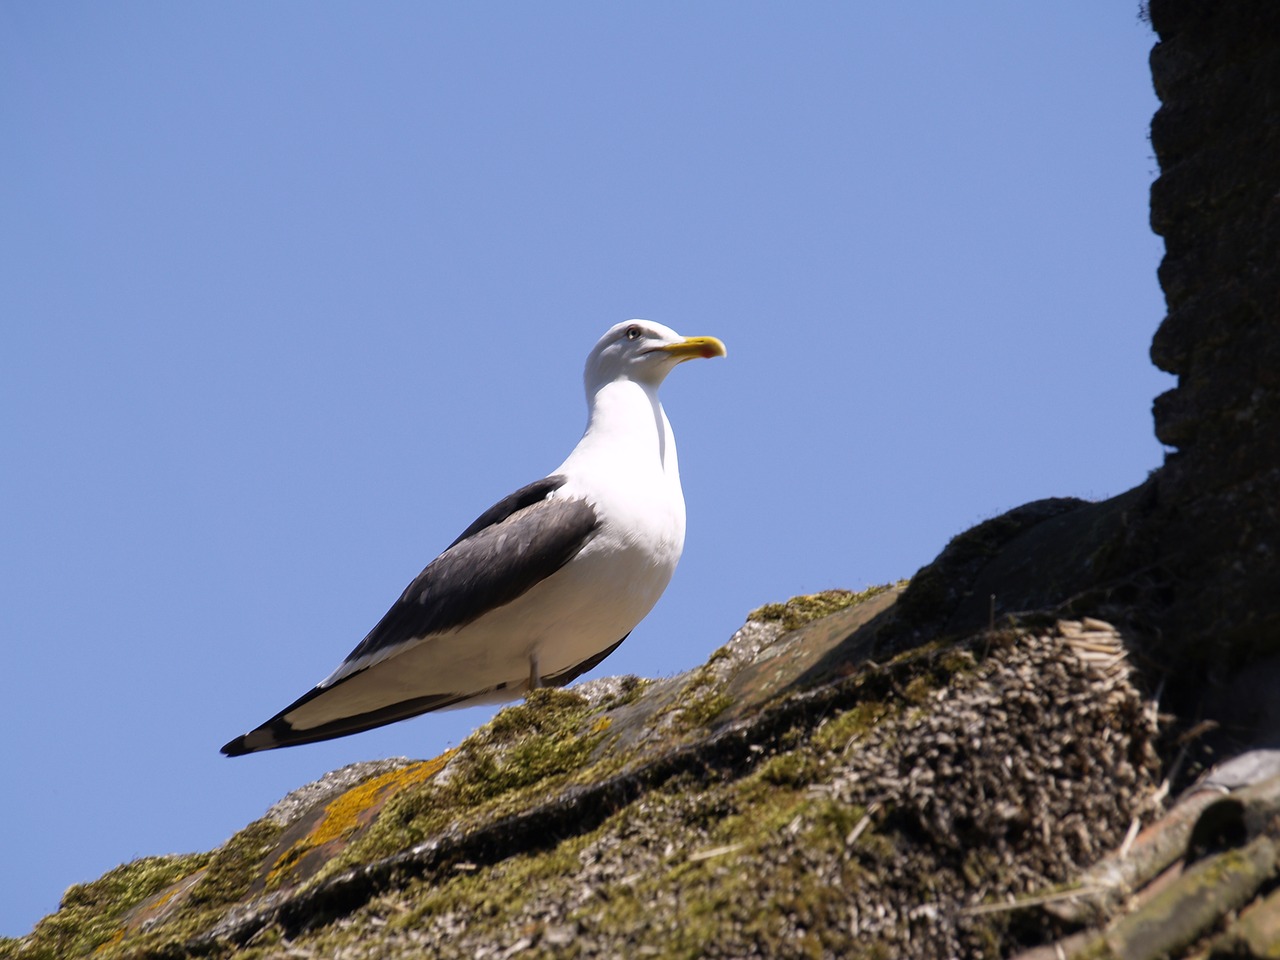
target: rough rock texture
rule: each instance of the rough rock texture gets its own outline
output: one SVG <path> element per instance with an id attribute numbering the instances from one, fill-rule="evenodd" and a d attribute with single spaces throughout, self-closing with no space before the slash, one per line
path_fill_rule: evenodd
<path id="1" fill-rule="evenodd" d="M 1136 818 L 1157 813 L 1156 713 L 1132 681 L 1122 636 L 1103 621 L 1027 622 L 913 649 L 882 663 L 847 659 L 841 672 L 822 669 L 836 651 L 867 650 L 894 620 L 901 586 L 854 593 L 836 592 L 764 608 L 703 667 L 674 678 L 541 691 L 435 761 L 360 765 L 300 791 L 210 855 L 161 863 L 150 882 L 129 886 L 108 878 L 69 891 L 64 909 L 0 951 L 11 957 L 339 956 L 343 957 L 676 956 L 703 957 L 846 956 L 996 957 L 1062 933 L 1059 917 L 1009 910 L 1005 903 L 1061 885 L 1120 841 Z"/>
<path id="2" fill-rule="evenodd" d="M 1169 310 L 1154 339 L 1151 352 L 1156 365 L 1179 376 L 1178 386 L 1155 401 L 1156 433 L 1162 441 L 1177 448 L 1159 474 L 1159 505 L 1153 519 L 1156 553 L 1164 575 L 1168 609 L 1159 619 L 1172 643 L 1171 656 L 1209 670 L 1218 693 L 1207 708 L 1218 715 L 1241 702 L 1254 715 L 1233 711 L 1223 722 L 1260 724 L 1280 731 L 1280 717 L 1266 714 L 1273 698 L 1252 696 L 1236 681 L 1243 663 L 1256 678 L 1259 658 L 1272 656 L 1269 686 L 1278 678 L 1273 659 L 1280 653 L 1280 591 L 1276 571 L 1280 550 L 1280 163 L 1280 6 L 1269 0 L 1152 0 L 1148 13 L 1161 39 L 1150 56 L 1153 79 L 1162 104 L 1152 123 L 1151 138 L 1162 172 L 1151 194 L 1151 225 L 1165 239 L 1166 253 L 1159 274 Z"/>
<path id="3" fill-rule="evenodd" d="M 1273 0 L 1150 0 L 1149 16 L 1160 38 L 1150 60 L 1161 107 L 1151 131 L 1162 174 L 1152 191 L 1152 223 L 1168 247 L 1159 275 L 1169 304 L 1151 355 L 1180 381 L 1155 403 L 1156 434 L 1175 450 L 1145 484 L 1103 503 L 1046 498 L 963 532 L 909 584 L 852 593 L 837 591 L 764 607 L 700 669 L 661 682 L 619 678 L 531 696 L 440 758 L 375 762 L 337 772 L 296 792 L 212 853 L 141 859 L 67 892 L 60 910 L 23 939 L 0 941 L 0 958 L 139 957 L 999 957 L 1280 957 L 1280 537 L 1280 4 Z"/>

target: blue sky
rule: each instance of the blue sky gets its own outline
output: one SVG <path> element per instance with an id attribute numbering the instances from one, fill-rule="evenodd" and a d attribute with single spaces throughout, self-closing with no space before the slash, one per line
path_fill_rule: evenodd
<path id="1" fill-rule="evenodd" d="M 63 889 L 140 855 L 213 848 L 292 788 L 357 759 L 435 755 L 489 716 L 479 709 L 429 716 L 336 742 L 228 760 L 216 748 L 267 717 L 331 671 L 425 563 L 492 501 L 557 466 L 584 426 L 581 362 L 608 325 L 635 316 L 726 341 L 727 359 L 682 365 L 663 388 L 679 447 L 690 524 L 684 559 L 663 601 L 597 673 L 671 674 L 701 662 L 760 604 L 830 587 L 858 588 L 911 575 L 961 529 L 1026 501 L 1055 494 L 1102 498 L 1132 487 L 1161 462 L 1149 401 L 1172 383 L 1150 366 L 1146 348 L 1164 310 L 1154 272 L 1163 248 L 1148 226 L 1151 35 L 1132 3 L 726 3 L 32 4 L 0 3 L 0 487 L 0 596 L 5 654 L 0 850 L 24 878 L 0 899 L 0 934 L 18 935 L 56 906 Z"/>

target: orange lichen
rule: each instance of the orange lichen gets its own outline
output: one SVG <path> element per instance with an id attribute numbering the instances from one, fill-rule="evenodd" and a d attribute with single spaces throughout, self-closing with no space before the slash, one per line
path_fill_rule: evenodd
<path id="1" fill-rule="evenodd" d="M 153 924 L 170 913 L 183 902 L 186 896 L 205 875 L 208 869 L 203 867 L 178 880 L 132 909 L 126 915 L 125 931 L 130 934 L 140 927 Z"/>
<path id="2" fill-rule="evenodd" d="M 181 879 L 163 890 L 149 901 L 142 904 L 147 911 L 157 911 L 166 906 L 177 894 L 186 892 L 203 877 L 205 870 L 202 868 L 189 876 Z"/>
<path id="3" fill-rule="evenodd" d="M 272 887 L 289 878 L 303 858 L 313 851 L 326 845 L 348 840 L 369 824 L 390 797 L 402 790 L 422 783 L 437 775 L 448 763 L 457 751 L 452 748 L 432 760 L 407 765 L 371 778 L 343 793 L 326 805 L 322 818 L 307 834 L 278 857 L 267 877 L 267 887 Z"/>
<path id="4" fill-rule="evenodd" d="M 124 939 L 126 932 L 124 928 L 120 928 L 113 933 L 109 938 L 94 948 L 94 953 L 101 952 L 119 943 Z"/>

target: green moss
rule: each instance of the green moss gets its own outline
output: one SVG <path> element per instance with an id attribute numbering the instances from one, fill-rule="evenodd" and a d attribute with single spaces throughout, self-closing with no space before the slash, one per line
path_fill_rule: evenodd
<path id="1" fill-rule="evenodd" d="M 480 740 L 487 744 L 516 742 L 526 733 L 541 733 L 553 728 L 565 728 L 580 719 L 581 712 L 589 706 L 586 699 L 573 691 L 561 688 L 542 688 L 531 692 L 525 701 L 500 711 L 487 726 L 478 731 Z"/>
<path id="2" fill-rule="evenodd" d="M 761 764 L 758 773 L 763 780 L 771 785 L 799 788 L 816 781 L 824 771 L 823 765 L 807 751 L 792 751 L 773 756 Z"/>
<path id="3" fill-rule="evenodd" d="M 691 677 L 667 706 L 650 717 L 648 723 L 650 727 L 662 729 L 670 716 L 674 715 L 671 729 L 678 733 L 709 725 L 734 703 L 734 698 L 723 690 L 723 681 L 712 664 L 729 656 L 728 648 L 722 647 L 704 665 L 693 672 Z"/>
<path id="4" fill-rule="evenodd" d="M 39 922 L 28 939 L 6 941 L 0 948 L 0 956 L 24 960 L 49 960 L 82 956 L 120 936 L 125 915 L 129 910 L 173 884 L 205 866 L 210 860 L 209 853 L 176 856 L 146 857 L 115 868 L 91 883 L 74 885 L 66 891 L 58 911 Z"/>
<path id="5" fill-rule="evenodd" d="M 894 712 L 890 706 L 880 701 L 867 701 L 858 704 L 832 718 L 818 728 L 813 737 L 816 748 L 842 753 L 885 718 Z"/>
<path id="6" fill-rule="evenodd" d="M 205 875 L 193 889 L 186 905 L 189 909 L 230 904 L 244 896 L 263 866 L 263 862 L 277 841 L 283 828 L 277 822 L 264 818 L 250 824 L 215 852 Z"/>
<path id="7" fill-rule="evenodd" d="M 462 804 L 476 805 L 502 795 L 581 768 L 604 731 L 592 725 L 583 729 L 594 710 L 585 698 L 566 690 L 545 689 L 534 691 L 524 703 L 504 710 L 461 746 L 448 787 Z"/>
<path id="8" fill-rule="evenodd" d="M 159 944 L 178 942 L 209 926 L 226 908 L 244 897 L 261 872 L 264 861 L 283 829 L 277 824 L 264 818 L 249 825 L 215 852 L 173 857 L 148 857 L 117 868 L 92 883 L 69 888 L 59 911 L 39 923 L 30 938 L 15 942 L 15 949 L 0 948 L 0 957 L 10 960 L 67 960 L 94 952 L 95 957 L 108 958 L 143 952 Z M 205 870 L 172 914 L 152 930 L 125 931 L 125 918 L 130 910 L 200 870 Z"/>
<path id="9" fill-rule="evenodd" d="M 939 660 L 938 668 L 949 677 L 961 673 L 971 671 L 975 667 L 977 662 L 972 652 L 966 649 L 953 649 L 945 653 Z"/>
<path id="10" fill-rule="evenodd" d="M 413 906 L 395 917 L 394 926 L 413 929 L 437 916 L 453 913 L 482 918 L 500 927 L 514 922 L 522 905 L 519 891 L 529 891 L 572 875 L 580 865 L 580 852 L 588 841 L 582 837 L 569 840 L 548 851 L 510 858 L 498 867 L 474 871 L 461 871 L 446 879 L 418 884 L 410 891 Z M 501 877 L 501 883 L 494 884 L 495 874 Z"/>
<path id="11" fill-rule="evenodd" d="M 639 699 L 646 689 L 652 685 L 654 681 L 648 678 L 641 678 L 634 675 L 626 675 L 619 678 L 620 684 L 618 691 L 611 696 L 604 699 L 598 706 L 600 711 L 611 710 L 633 703 Z"/>
<path id="12" fill-rule="evenodd" d="M 589 766 L 592 751 L 608 733 L 608 723 L 600 723 L 597 711 L 584 697 L 565 689 L 540 689 L 532 692 L 524 703 L 504 709 L 489 724 L 476 731 L 459 746 L 443 783 L 433 781 L 407 788 L 390 801 L 368 833 L 325 868 L 323 876 L 409 848 L 456 822 L 477 822 L 538 802 L 537 793 L 548 793 Z"/>
<path id="13" fill-rule="evenodd" d="M 653 945 L 661 944 L 664 955 L 698 957 L 747 947 L 766 956 L 822 956 L 840 953 L 851 945 L 828 940 L 832 913 L 847 911 L 845 893 L 805 866 L 821 851 L 829 851 L 844 839 L 817 810 L 831 805 L 786 788 L 757 789 L 773 775 L 768 770 L 719 791 L 744 812 L 724 818 L 712 839 L 722 854 L 699 859 L 686 849 L 664 868 L 652 871 L 636 882 L 625 899 L 604 898 L 597 922 L 612 933 L 636 933 Z M 668 928 L 655 938 L 645 930 L 655 902 L 674 908 Z"/>
<path id="14" fill-rule="evenodd" d="M 926 674 L 910 679 L 903 691 L 903 698 L 906 702 L 919 707 L 928 701 L 930 694 L 938 688 L 937 678 L 930 674 Z"/>
<path id="15" fill-rule="evenodd" d="M 840 610 L 863 602 L 893 588 L 896 584 L 884 584 L 869 587 L 859 592 L 839 589 L 794 597 L 784 603 L 767 604 L 751 612 L 748 616 L 748 621 L 767 622 L 778 622 L 789 632 L 807 623 L 827 616 Z"/>
<path id="16" fill-rule="evenodd" d="M 686 727 L 707 726 L 734 703 L 734 698 L 730 695 L 719 690 L 712 688 L 706 690 L 683 708 L 682 719 Z"/>

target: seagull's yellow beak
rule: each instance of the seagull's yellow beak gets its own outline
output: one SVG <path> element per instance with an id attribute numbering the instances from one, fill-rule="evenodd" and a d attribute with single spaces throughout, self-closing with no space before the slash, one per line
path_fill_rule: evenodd
<path id="1" fill-rule="evenodd" d="M 726 348 L 720 340 L 714 337 L 689 337 L 679 342 L 656 348 L 673 356 L 679 361 L 696 358 L 726 357 Z"/>

